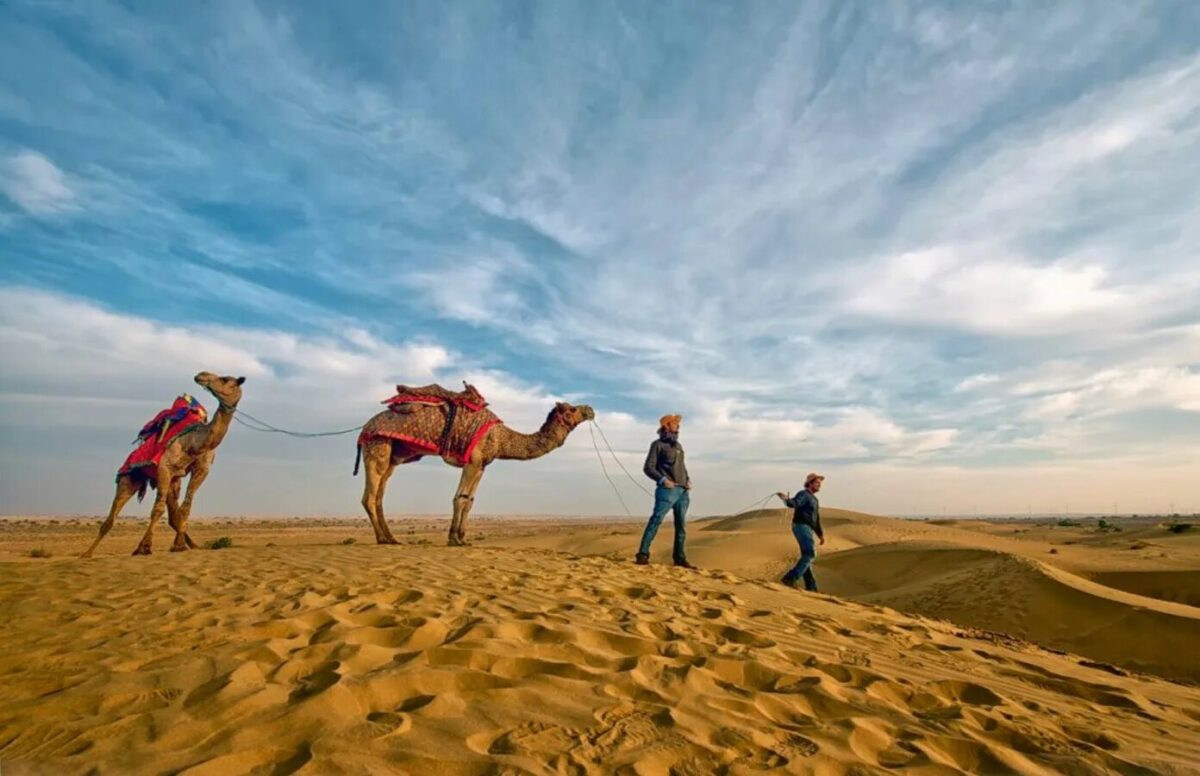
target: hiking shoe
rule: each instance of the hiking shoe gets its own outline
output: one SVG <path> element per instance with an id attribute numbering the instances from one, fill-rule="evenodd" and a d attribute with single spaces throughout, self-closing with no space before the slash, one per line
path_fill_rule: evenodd
<path id="1" fill-rule="evenodd" d="M 780 579 L 781 584 L 790 587 L 794 589 L 800 589 L 799 579 L 786 576 Z"/>
<path id="2" fill-rule="evenodd" d="M 698 567 L 692 564 L 685 558 L 683 559 L 674 561 L 674 566 L 689 569 L 698 569 Z"/>
<path id="3" fill-rule="evenodd" d="M 649 565 L 649 554 L 638 553 L 635 558 L 635 565 Z"/>

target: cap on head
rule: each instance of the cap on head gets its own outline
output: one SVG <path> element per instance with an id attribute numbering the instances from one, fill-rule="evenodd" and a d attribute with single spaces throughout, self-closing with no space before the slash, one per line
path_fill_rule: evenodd
<path id="1" fill-rule="evenodd" d="M 679 429 L 681 423 L 682 417 L 680 414 L 668 414 L 660 417 L 660 428 L 675 431 Z"/>
<path id="2" fill-rule="evenodd" d="M 823 481 L 825 477 L 816 473 L 809 473 L 806 478 L 804 483 L 806 487 L 814 481 Z"/>

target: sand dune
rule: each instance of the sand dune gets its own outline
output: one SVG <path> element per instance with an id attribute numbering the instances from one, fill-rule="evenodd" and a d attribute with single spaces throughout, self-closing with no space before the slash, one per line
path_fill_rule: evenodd
<path id="1" fill-rule="evenodd" d="M 1137 674 L 999 635 L 836 597 L 805 594 L 737 572 L 633 567 L 626 559 L 635 525 L 487 524 L 485 545 L 458 550 L 429 544 L 433 524 L 414 527 L 404 547 L 369 546 L 365 525 L 246 523 L 219 526 L 236 541 L 231 549 L 125 558 L 137 526 L 110 538 L 110 554 L 89 563 L 57 555 L 86 546 L 93 526 L 59 526 L 43 535 L 56 557 L 44 561 L 15 557 L 40 534 L 36 527 L 11 528 L 0 539 L 0 613 L 7 623 L 0 652 L 0 761 L 7 773 L 329 773 L 494 774 L 623 773 L 1189 773 L 1200 759 L 1200 688 Z M 822 559 L 826 581 L 860 585 L 865 598 L 909 580 L 914 603 L 942 587 L 982 586 L 990 600 L 1004 591 L 992 582 L 1015 575 L 1015 555 L 950 547 L 862 545 Z M 1034 602 L 1043 594 L 1076 611 L 1100 606 L 1095 635 L 1119 644 L 1121 622 L 1132 634 L 1161 633 L 1159 621 L 1124 621 L 1081 589 L 1030 563 L 1020 572 Z M 791 557 L 786 543 L 753 539 L 744 522 L 733 530 L 694 528 L 697 558 L 722 552 L 747 567 L 770 569 Z M 842 541 L 852 545 L 887 524 L 846 518 Z M 579 544 L 589 555 L 521 544 Z M 851 567 L 873 554 L 870 578 Z M 198 539 L 216 535 L 213 526 L 197 522 Z M 940 608 L 959 605 L 949 591 Z"/>
<path id="2" fill-rule="evenodd" d="M 947 620 L 966 626 L 997 631 L 1127 668 L 1179 680 L 1200 681 L 1200 654 L 1186 645 L 1200 642 L 1200 608 L 1186 604 L 1200 583 L 1200 537 L 1177 536 L 1152 523 L 1131 524 L 1122 533 L 1098 532 L 1094 528 L 952 520 L 928 522 L 892 519 L 833 509 L 823 519 L 829 539 L 816 566 L 823 592 Z M 689 554 L 704 567 L 719 567 L 750 578 L 775 581 L 795 560 L 797 550 L 788 530 L 789 516 L 784 510 L 761 510 L 741 515 L 698 521 L 689 529 Z M 499 543 L 627 558 L 640 530 L 631 524 L 621 531 L 611 527 L 515 535 Z M 656 560 L 669 563 L 669 528 L 658 544 Z"/>
<path id="3" fill-rule="evenodd" d="M 1182 645 L 1200 643 L 1200 610 L 1116 591 L 1034 561 L 999 552 L 901 544 L 868 547 L 833 555 L 823 565 L 827 590 L 859 600 L 882 603 L 906 611 L 948 619 L 961 624 L 1000 632 L 1126 667 L 1177 679 L 1200 680 L 1200 660 Z"/>

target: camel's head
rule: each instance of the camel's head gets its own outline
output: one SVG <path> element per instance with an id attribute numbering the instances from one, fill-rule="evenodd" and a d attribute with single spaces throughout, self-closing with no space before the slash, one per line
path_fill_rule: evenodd
<path id="1" fill-rule="evenodd" d="M 246 377 L 221 376 L 208 372 L 201 372 L 194 376 L 194 381 L 214 395 L 222 405 L 229 407 L 235 407 L 240 400 L 242 394 L 241 387 Z"/>
<path id="2" fill-rule="evenodd" d="M 547 422 L 561 422 L 569 429 L 574 429 L 583 422 L 594 419 L 595 415 L 594 411 L 590 406 L 582 405 L 576 406 L 563 402 L 558 402 L 547 418 Z"/>

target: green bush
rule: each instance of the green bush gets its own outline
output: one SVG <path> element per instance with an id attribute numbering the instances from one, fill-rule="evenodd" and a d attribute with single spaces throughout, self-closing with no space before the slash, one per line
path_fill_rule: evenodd
<path id="1" fill-rule="evenodd" d="M 1111 524 L 1106 520 L 1102 518 L 1098 522 L 1098 526 L 1101 530 L 1105 530 L 1109 528 Z"/>
<path id="2" fill-rule="evenodd" d="M 353 537 L 348 537 L 341 541 L 341 545 L 351 545 L 355 544 L 357 540 Z"/>
<path id="3" fill-rule="evenodd" d="M 1186 523 L 1176 523 L 1168 526 L 1168 530 L 1175 534 L 1182 534 L 1192 529 L 1194 525 Z"/>
<path id="4" fill-rule="evenodd" d="M 217 550 L 232 547 L 234 543 L 230 537 L 224 536 L 211 541 L 206 544 L 206 549 L 213 550 Z"/>
<path id="5" fill-rule="evenodd" d="M 1075 527 L 1079 525 L 1079 523 L 1075 521 L 1068 519 L 1062 519 L 1057 522 L 1057 526 L 1068 527 Z"/>

